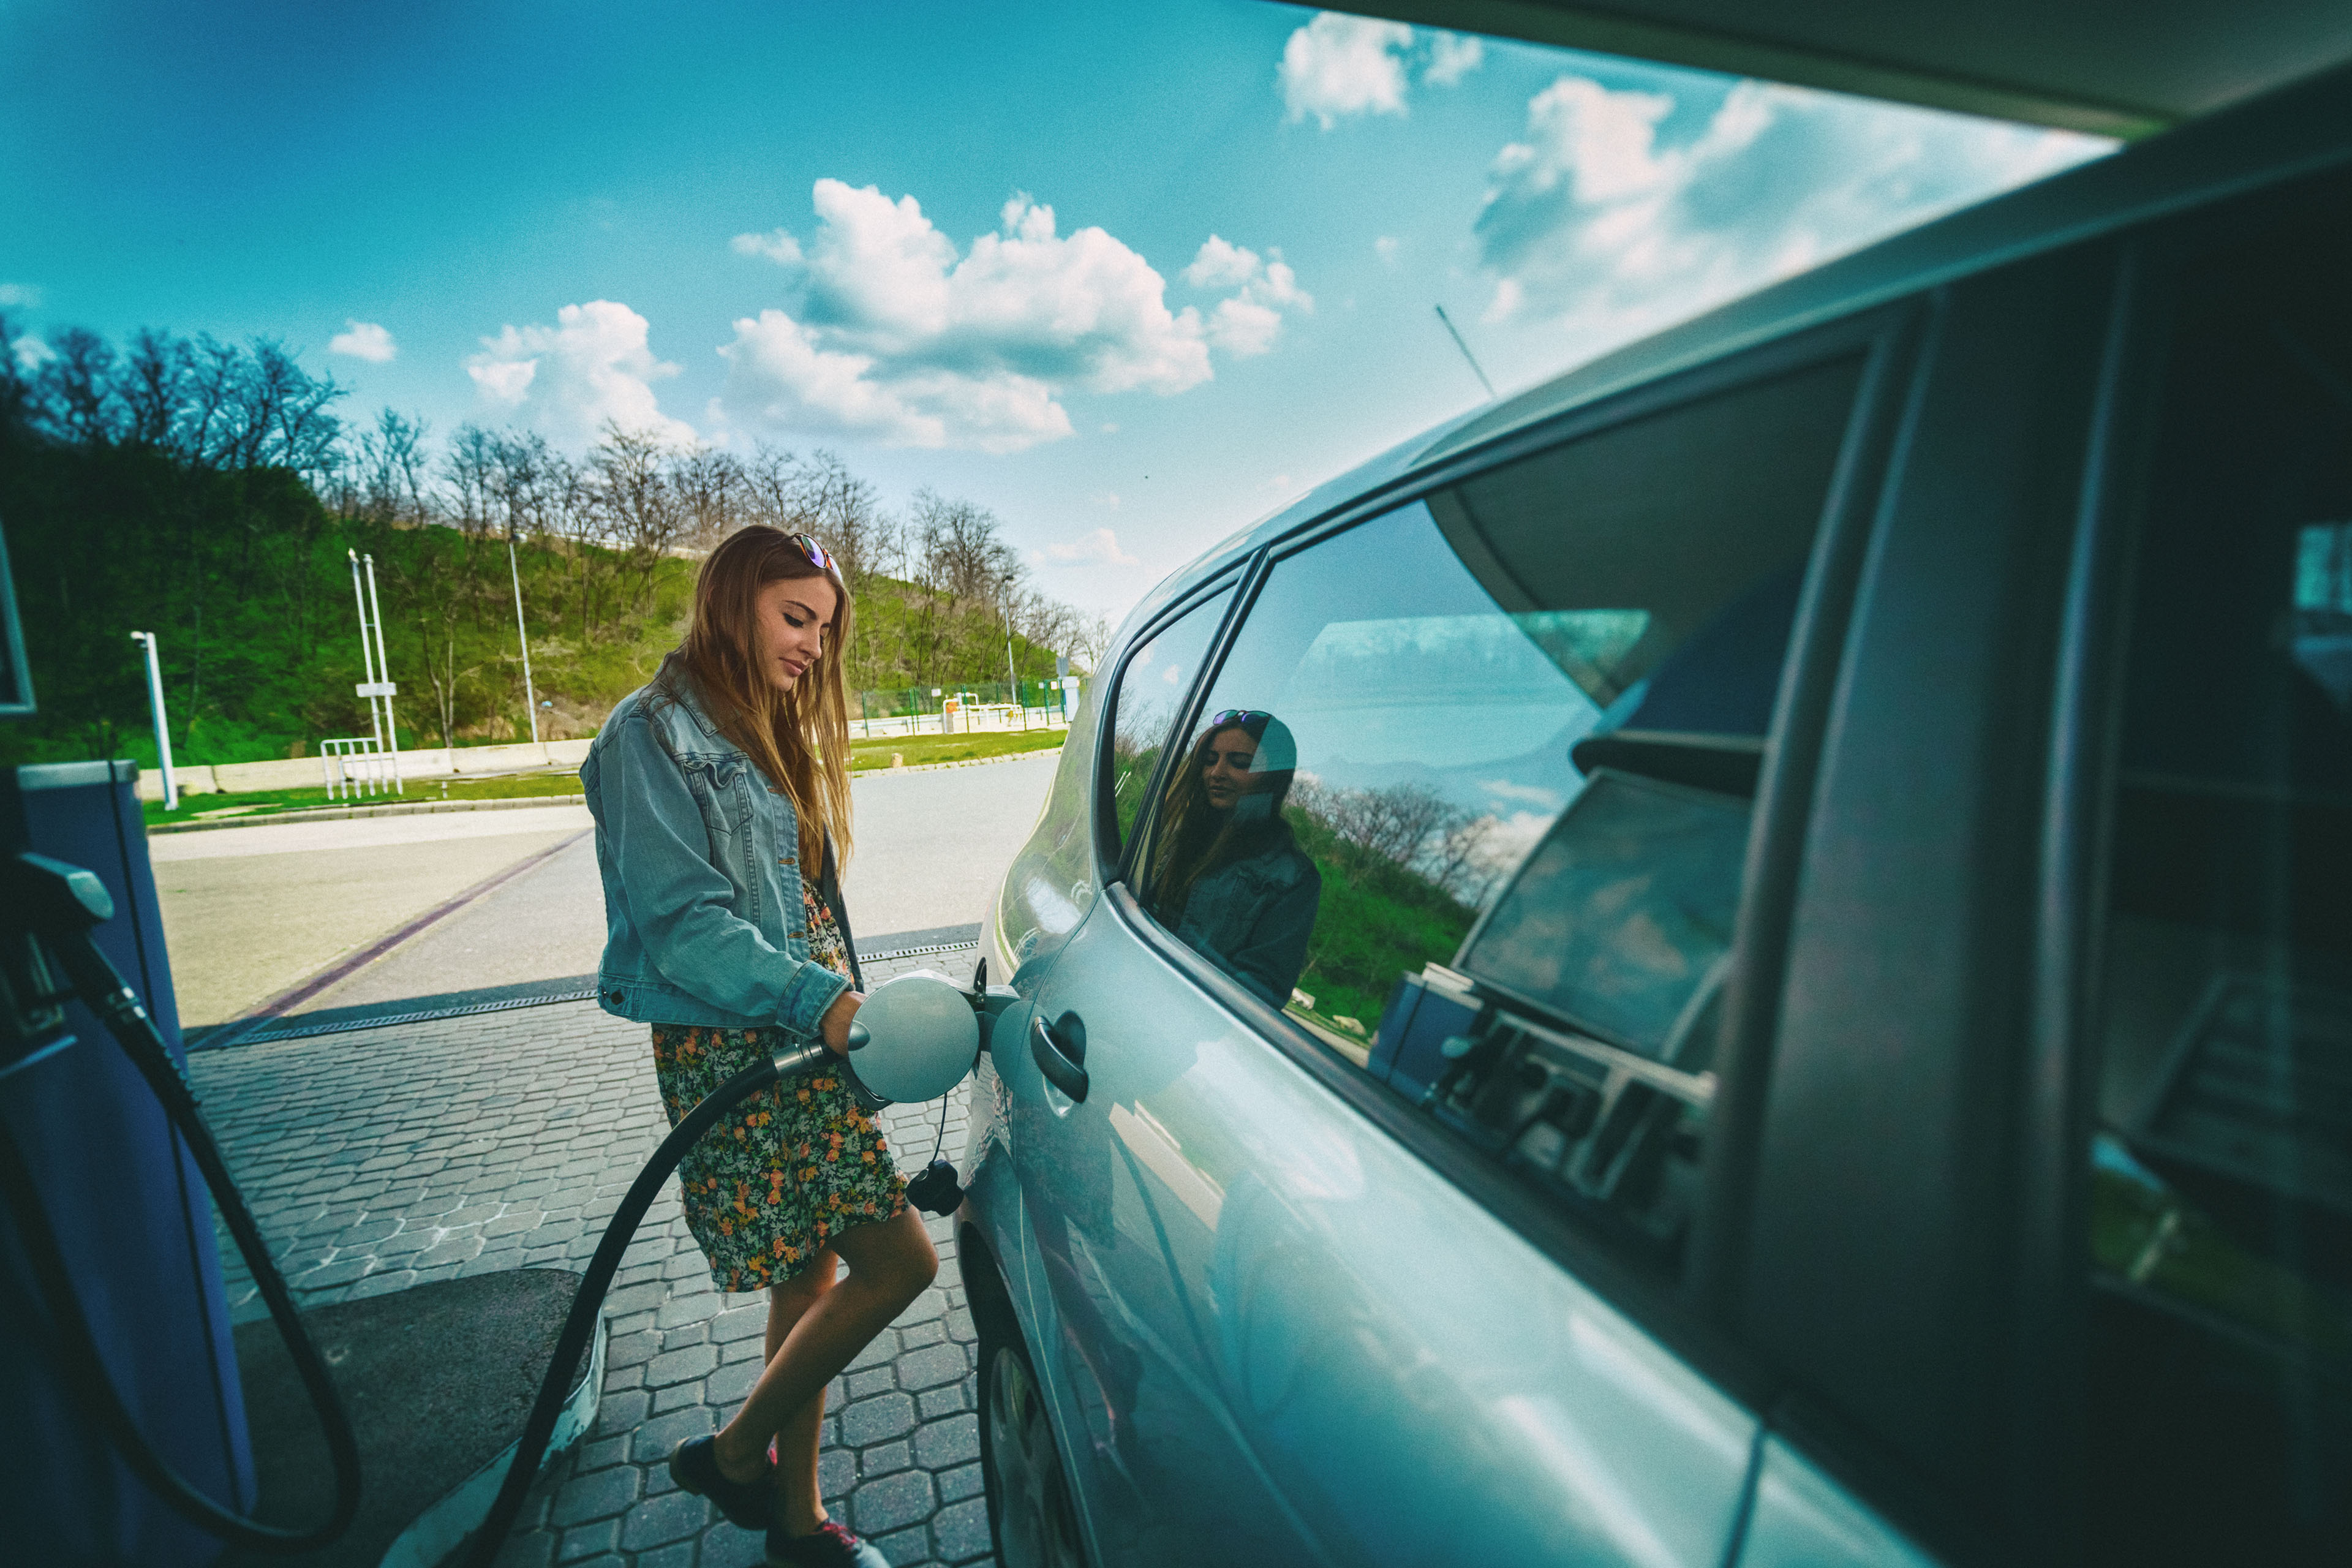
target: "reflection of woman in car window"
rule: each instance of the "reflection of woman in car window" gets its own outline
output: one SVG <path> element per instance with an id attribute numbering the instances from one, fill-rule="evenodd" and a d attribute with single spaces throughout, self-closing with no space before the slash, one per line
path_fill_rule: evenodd
<path id="1" fill-rule="evenodd" d="M 1183 942 L 1276 1007 L 1286 1005 L 1303 970 L 1319 896 L 1320 878 L 1280 813 L 1297 769 L 1296 743 L 1286 726 L 1267 712 L 1231 709 L 1217 714 L 1169 784 L 1160 844 L 1153 857 L 1152 912 Z"/>

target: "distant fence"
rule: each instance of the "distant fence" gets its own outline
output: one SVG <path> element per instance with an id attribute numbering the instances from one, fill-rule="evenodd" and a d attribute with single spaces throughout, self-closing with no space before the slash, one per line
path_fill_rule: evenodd
<path id="1" fill-rule="evenodd" d="M 866 689 L 856 694 L 849 727 L 854 740 L 870 740 L 898 736 L 1066 728 L 1076 710 L 1082 679 L 1075 676 L 1065 679 L 1018 682 L 971 682 L 951 687 Z"/>

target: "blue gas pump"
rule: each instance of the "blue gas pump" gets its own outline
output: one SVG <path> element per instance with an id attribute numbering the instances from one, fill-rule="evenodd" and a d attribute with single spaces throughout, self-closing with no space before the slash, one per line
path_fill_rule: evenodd
<path id="1" fill-rule="evenodd" d="M 246 1512 L 255 1502 L 255 1480 L 209 1201 L 185 1143 L 141 1076 L 81 1001 L 67 997 L 49 1003 L 55 1022 L 0 1068 L 0 1121 L 23 1155 L 111 1381 L 162 1458 L 193 1485 Z M 27 1331 L 40 1296 L 15 1222 L 0 1213 L 0 1273 L 14 1326 L 0 1340 L 0 1408 L 27 1413 L 32 1419 L 0 1423 L 0 1538 L 28 1562 L 210 1563 L 221 1545 L 171 1512 L 137 1484 L 70 1393 L 46 1333 Z M 182 1047 L 131 763 L 102 762 L 16 768 L 0 774 L 0 854 L 32 851 L 94 871 L 119 913 L 92 933 L 103 954 L 140 992 L 176 1061 Z"/>

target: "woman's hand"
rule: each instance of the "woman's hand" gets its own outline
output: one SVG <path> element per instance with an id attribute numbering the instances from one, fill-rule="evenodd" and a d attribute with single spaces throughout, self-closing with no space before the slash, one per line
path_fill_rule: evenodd
<path id="1" fill-rule="evenodd" d="M 847 1037 L 851 1023 L 865 999 L 864 994 L 845 988 L 829 1006 L 820 1022 L 820 1037 L 826 1047 L 836 1055 L 846 1056 L 848 1052 Z"/>

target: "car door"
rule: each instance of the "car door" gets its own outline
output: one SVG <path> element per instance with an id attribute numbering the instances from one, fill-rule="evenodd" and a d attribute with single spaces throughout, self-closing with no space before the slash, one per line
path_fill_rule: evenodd
<path id="1" fill-rule="evenodd" d="M 1730 975 L 1750 823 L 1795 628 L 1818 612 L 1834 554 L 1822 523 L 1858 506 L 1860 408 L 1893 349 L 1859 329 L 1790 347 L 1585 422 L 1587 426 L 1275 552 L 1135 816 L 1113 846 L 1125 869 L 1077 928 L 1040 989 L 1027 1062 L 997 1064 L 1017 1109 L 1013 1149 L 1056 1320 L 1053 1380 L 1092 1541 L 1103 1563 L 1722 1562 L 1741 1505 L 1759 1426 L 1750 1411 L 1623 1306 L 1647 1302 L 1668 1323 L 1700 1183 L 1715 1022 Z M 1252 848 L 1188 863 L 1194 779 L 1228 751 L 1276 801 L 1254 818 Z"/>

